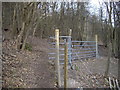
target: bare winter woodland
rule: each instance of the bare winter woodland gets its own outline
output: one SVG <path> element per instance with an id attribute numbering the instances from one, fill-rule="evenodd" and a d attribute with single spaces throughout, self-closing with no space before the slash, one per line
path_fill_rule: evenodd
<path id="1" fill-rule="evenodd" d="M 77 61 L 73 63 L 75 67 L 72 71 L 69 67 L 68 77 L 69 88 L 76 88 L 80 87 L 87 88 L 97 88 L 107 87 L 107 88 L 111 87 L 109 77 L 111 77 L 113 83 L 115 82 L 114 88 L 119 87 L 114 80 L 118 80 L 119 85 L 120 77 L 119 69 L 120 61 L 120 2 L 105 2 L 99 3 L 99 7 L 97 11 L 97 14 L 90 10 L 90 8 L 95 9 L 94 7 L 91 7 L 90 2 L 2 2 L 2 35 L 0 34 L 2 41 L 2 46 L 1 44 L 2 52 L 2 63 L 3 61 L 2 70 L 2 86 L 5 88 L 58 88 L 57 81 L 55 77 L 55 67 L 54 63 L 48 60 L 48 53 L 53 51 L 48 49 L 52 46 L 48 42 L 50 36 L 55 36 L 55 29 L 60 29 L 60 35 L 67 36 L 69 35 L 69 30 L 72 29 L 72 40 L 85 41 L 94 41 L 96 33 L 98 36 L 98 47 L 99 57 L 97 60 L 96 58 L 84 60 L 81 62 Z M 90 70 L 92 73 L 87 72 Z M 63 73 L 62 69 L 60 73 Z"/>

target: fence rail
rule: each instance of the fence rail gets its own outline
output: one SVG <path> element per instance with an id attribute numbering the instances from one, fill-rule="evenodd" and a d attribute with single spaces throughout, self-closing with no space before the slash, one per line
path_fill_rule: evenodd
<path id="1" fill-rule="evenodd" d="M 97 52 L 95 51 L 88 51 L 84 52 L 76 52 L 74 53 L 74 52 L 71 54 L 76 54 L 75 53 L 79 54 L 83 54 L 93 52 Z"/>
<path id="2" fill-rule="evenodd" d="M 74 47 L 80 47 L 91 46 L 97 46 L 95 45 L 71 45 Z"/>
<path id="3" fill-rule="evenodd" d="M 96 50 L 96 48 L 81 48 L 77 49 L 72 49 L 73 51 L 80 50 Z"/>
<path id="4" fill-rule="evenodd" d="M 74 58 L 72 58 L 72 61 L 77 60 L 84 59 L 93 58 L 95 56 L 86 56 L 86 57 Z"/>
<path id="5" fill-rule="evenodd" d="M 48 52 L 49 56 L 49 60 L 54 60 L 55 62 L 56 69 L 57 73 L 58 83 L 59 88 L 61 86 L 60 71 L 60 64 L 62 64 L 66 65 L 66 66 L 67 67 L 67 65 L 67 63 L 72 66 L 72 62 L 74 62 L 76 60 L 80 60 L 90 58 L 98 57 L 98 49 L 97 34 L 95 37 L 95 41 L 77 41 L 73 40 L 72 42 L 72 38 L 71 36 L 72 30 L 70 30 L 69 35 L 70 36 L 59 36 L 59 31 L 57 28 L 55 31 L 55 36 L 53 37 L 49 37 L 51 41 L 50 43 L 49 41 L 49 43 L 51 47 L 49 48 L 51 51 L 49 54 Z M 67 83 L 65 86 L 67 87 Z M 66 72 L 64 73 L 68 74 Z M 66 68 L 66 70 L 68 69 Z"/>
<path id="6" fill-rule="evenodd" d="M 92 58 L 96 56 L 97 56 L 98 52 L 97 47 L 98 49 L 97 45 L 97 42 L 95 41 L 73 41 L 71 40 L 71 36 L 59 36 L 59 38 L 66 38 L 66 39 L 68 43 L 68 60 L 70 64 L 72 62 L 70 61 L 77 60 L 79 59 L 75 57 L 77 57 L 79 56 L 80 59 L 88 58 Z M 65 51 L 64 47 L 60 46 L 63 45 L 65 45 L 65 41 L 63 39 L 63 42 L 59 42 L 59 53 L 60 51 L 59 56 L 59 60 L 61 61 L 65 60 L 63 59 L 65 58 L 60 56 L 64 56 L 64 49 Z M 55 57 L 56 53 L 54 52 L 52 53 L 48 53 L 50 57 L 48 58 L 51 60 L 55 60 Z M 54 45 L 56 45 L 56 42 L 49 42 L 49 44 Z M 79 44 L 77 43 L 84 43 L 81 45 L 76 45 L 74 44 Z M 52 50 L 56 50 L 56 48 L 48 48 Z M 49 38 L 55 39 L 55 37 L 51 37 Z M 77 56 L 76 56 L 77 53 L 79 55 Z"/>
<path id="7" fill-rule="evenodd" d="M 73 43 L 77 42 L 75 43 L 84 42 L 88 42 L 92 43 L 90 42 L 96 43 L 96 41 L 72 41 L 72 43 Z"/>
<path id="8" fill-rule="evenodd" d="M 83 58 L 95 57 L 95 55 L 97 59 L 98 55 L 98 51 L 97 38 L 97 34 L 95 37 L 95 41 L 82 41 L 72 40 L 71 33 L 71 31 L 69 35 L 70 36 L 61 36 L 57 37 L 59 38 L 59 43 L 56 43 L 56 36 L 54 37 L 55 36 L 51 37 L 51 36 L 48 38 L 53 39 L 52 42 L 49 42 L 50 45 L 54 45 L 52 46 L 54 47 L 49 49 L 54 51 L 50 52 L 49 55 L 49 59 L 52 60 L 56 59 L 56 52 L 53 52 L 56 51 L 56 44 L 59 44 L 59 49 L 58 47 L 59 53 L 59 59 L 60 61 L 65 59 L 63 58 L 65 57 L 61 57 L 64 56 L 64 49 L 65 51 L 64 46 L 67 41 L 68 47 L 68 60 L 71 65 L 72 62 L 70 61 L 75 60 L 72 58 L 77 57 L 75 56 L 77 52 L 77 54 L 82 54 L 78 56 L 81 58 L 85 57 Z"/>
<path id="9" fill-rule="evenodd" d="M 57 43 L 53 42 L 51 43 L 50 41 L 49 44 L 55 45 Z M 58 43 L 64 45 L 66 43 Z"/>
<path id="10" fill-rule="evenodd" d="M 59 38 L 67 38 L 72 36 L 59 36 Z M 50 36 L 49 38 L 51 39 L 55 39 L 55 37 Z"/>

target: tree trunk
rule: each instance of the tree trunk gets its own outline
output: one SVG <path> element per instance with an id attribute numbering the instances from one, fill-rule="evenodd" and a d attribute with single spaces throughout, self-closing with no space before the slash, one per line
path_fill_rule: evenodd
<path id="1" fill-rule="evenodd" d="M 35 33 L 40 21 L 39 20 L 41 19 L 37 20 L 37 24 L 36 24 L 34 29 L 33 32 L 33 36 L 35 36 Z"/>
<path id="2" fill-rule="evenodd" d="M 17 6 L 17 2 L 15 5 L 13 16 L 13 22 L 12 27 L 13 31 L 12 29 L 12 33 L 13 39 L 16 34 L 16 18 L 17 14 L 16 16 L 17 12 L 16 10 Z"/>
<path id="3" fill-rule="evenodd" d="M 112 2 L 110 2 L 110 5 L 108 5 L 108 3 L 105 3 L 106 4 L 106 8 L 107 8 L 108 16 L 109 16 L 108 21 L 109 24 L 108 24 L 109 26 L 108 26 L 109 27 L 108 30 L 110 31 L 108 32 L 108 60 L 107 60 L 106 71 L 105 71 L 105 77 L 107 77 L 109 72 L 109 67 L 110 67 L 110 59 L 113 51 L 113 27 L 112 27 L 112 20 L 111 20 L 111 15 L 112 15 L 112 6 L 111 5 L 112 5 Z M 108 7 L 109 6 L 109 7 Z"/>
<path id="4" fill-rule="evenodd" d="M 105 77 L 107 77 L 109 72 L 110 62 L 111 57 L 110 59 L 111 56 L 111 46 L 112 46 L 111 42 L 109 42 L 108 49 L 108 58 L 106 68 L 105 73 Z"/>
<path id="5" fill-rule="evenodd" d="M 25 29 L 25 22 L 22 23 L 22 28 L 19 35 L 18 36 L 16 42 L 16 49 L 20 49 L 21 40 L 22 40 L 23 33 Z"/>
<path id="6" fill-rule="evenodd" d="M 24 50 L 25 48 L 27 38 L 29 34 L 30 30 L 27 30 L 26 35 L 25 33 L 25 38 L 23 42 L 21 50 Z"/>

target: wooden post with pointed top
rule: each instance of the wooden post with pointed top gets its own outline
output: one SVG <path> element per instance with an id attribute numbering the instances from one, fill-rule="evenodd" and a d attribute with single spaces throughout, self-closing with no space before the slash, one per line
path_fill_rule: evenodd
<path id="1" fill-rule="evenodd" d="M 70 29 L 69 34 L 70 37 L 72 34 L 72 29 Z"/>
<path id="2" fill-rule="evenodd" d="M 60 69 L 59 56 L 59 29 L 56 29 L 55 32 L 56 45 L 56 63 L 55 61 L 56 65 L 56 69 L 58 82 L 58 87 L 61 87 L 61 82 Z"/>
<path id="3" fill-rule="evenodd" d="M 99 36 L 95 35 L 96 47 L 96 58 L 98 58 L 98 37 Z"/>
<path id="4" fill-rule="evenodd" d="M 68 43 L 66 41 L 65 45 L 65 49 L 64 54 L 65 52 L 64 61 L 64 90 L 67 90 L 67 84 L 68 72 Z"/>

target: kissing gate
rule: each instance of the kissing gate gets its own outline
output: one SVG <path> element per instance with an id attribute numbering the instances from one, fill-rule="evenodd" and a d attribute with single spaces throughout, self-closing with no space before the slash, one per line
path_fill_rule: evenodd
<path id="1" fill-rule="evenodd" d="M 55 37 L 50 37 L 50 41 L 52 42 L 48 42 L 51 44 L 51 48 L 50 48 L 52 52 L 49 53 L 49 60 L 54 60 L 56 65 L 55 64 L 56 68 L 57 75 L 58 81 L 58 86 L 61 87 L 61 83 L 60 70 L 60 65 L 63 64 L 64 64 L 64 86 L 66 89 L 67 85 L 67 64 L 72 67 L 72 62 L 74 62 L 76 60 L 82 60 L 95 57 L 97 58 L 98 56 L 98 44 L 97 35 L 95 35 L 95 41 L 72 41 L 72 37 L 71 36 L 72 30 L 70 30 L 69 35 L 70 36 L 59 36 L 59 31 L 57 28 L 55 31 Z"/>

